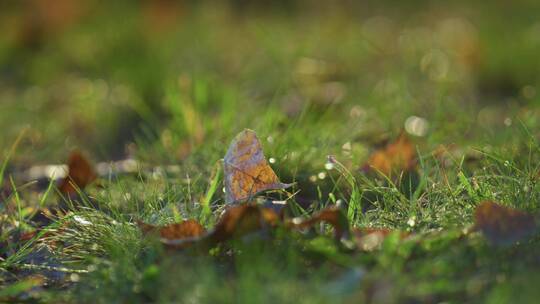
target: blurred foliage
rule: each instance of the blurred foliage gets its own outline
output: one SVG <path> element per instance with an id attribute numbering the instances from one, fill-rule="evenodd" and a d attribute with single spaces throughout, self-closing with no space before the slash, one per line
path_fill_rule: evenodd
<path id="1" fill-rule="evenodd" d="M 39 289 L 39 278 L 15 278 L 19 273 L 3 266 L 36 255 L 29 245 L 2 262 L 0 299 L 24 292 L 48 302 L 262 302 L 269 298 L 281 302 L 434 302 L 451 301 L 526 302 L 537 298 L 538 237 L 527 243 L 501 248 L 490 247 L 479 235 L 461 231 L 472 223 L 474 209 L 481 201 L 491 200 L 535 214 L 540 207 L 538 175 L 540 168 L 540 3 L 536 0 L 501 1 L 400 1 L 228 0 L 204 1 L 144 0 L 134 1 L 7 0 L 0 2 L 0 147 L 2 168 L 0 241 L 8 240 L 10 229 L 29 229 L 24 218 L 35 208 L 56 203 L 56 196 L 34 191 L 18 174 L 29 166 L 63 162 L 72 148 L 80 148 L 98 162 L 133 156 L 147 167 L 135 176 L 108 176 L 87 191 L 101 208 L 75 210 L 56 224 L 68 222 L 75 226 L 56 237 L 72 245 L 53 253 L 84 272 L 69 276 L 70 287 Z M 137 218 L 164 225 L 187 217 L 212 222 L 200 203 L 221 207 L 220 162 L 232 137 L 243 128 L 255 129 L 275 172 L 283 182 L 294 182 L 292 203 L 321 206 L 340 201 L 358 204 L 348 215 L 352 226 L 396 229 L 417 235 L 407 242 L 400 241 L 398 232 L 390 235 L 378 251 L 345 255 L 329 238 L 317 237 L 309 240 L 285 233 L 269 243 L 261 240 L 213 250 L 209 255 L 165 254 L 157 244 L 143 238 L 133 223 Z M 410 135 L 409 156 L 419 156 L 414 170 L 398 179 L 383 180 L 359 170 L 373 151 L 386 151 L 402 130 Z M 23 130 L 27 130 L 16 150 L 8 152 Z M 335 161 L 326 168 L 327 155 L 335 155 Z M 217 219 L 221 208 L 212 214 Z"/>
<path id="2" fill-rule="evenodd" d="M 92 151 L 101 159 L 120 158 L 125 155 L 128 143 L 144 141 L 142 157 L 179 160 L 204 143 L 227 138 L 245 126 L 267 131 L 291 128 L 307 129 L 309 120 L 331 125 L 337 120 L 361 120 L 360 124 L 349 130 L 355 136 L 398 130 L 410 115 L 425 117 L 432 123 L 432 139 L 460 142 L 463 138 L 478 139 L 481 132 L 497 132 L 514 118 L 534 127 L 538 119 L 533 104 L 538 105 L 540 26 L 537 1 L 487 3 L 464 1 L 415 1 L 404 3 L 380 1 L 334 1 L 330 3 L 315 1 L 180 1 L 158 0 L 101 2 L 96 0 L 72 1 L 29 0 L 25 1 L 4 1 L 0 6 L 0 125 L 2 129 L 1 147 L 9 147 L 22 127 L 31 125 L 31 133 L 15 161 L 62 160 L 66 150 L 76 146 Z"/>

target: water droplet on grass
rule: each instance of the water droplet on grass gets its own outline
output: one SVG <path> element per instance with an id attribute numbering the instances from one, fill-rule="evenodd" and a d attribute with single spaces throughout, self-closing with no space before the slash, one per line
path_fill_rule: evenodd
<path id="1" fill-rule="evenodd" d="M 407 118 L 404 125 L 406 132 L 412 135 L 419 136 L 425 136 L 428 130 L 429 126 L 429 124 L 427 120 L 423 118 L 416 116 L 409 116 L 411 117 Z"/>

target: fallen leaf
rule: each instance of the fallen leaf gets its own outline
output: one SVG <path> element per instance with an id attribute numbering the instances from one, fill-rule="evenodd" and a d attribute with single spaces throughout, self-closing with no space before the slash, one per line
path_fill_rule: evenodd
<path id="1" fill-rule="evenodd" d="M 60 182 L 59 189 L 62 194 L 69 196 L 76 195 L 78 191 L 83 189 L 97 178 L 97 175 L 93 167 L 83 154 L 76 150 L 71 153 L 68 162 L 68 175 Z"/>
<path id="2" fill-rule="evenodd" d="M 365 170 L 372 170 L 380 172 L 386 176 L 390 177 L 405 171 L 409 171 L 414 169 L 416 165 L 416 152 L 415 148 L 405 132 L 402 132 L 394 142 L 390 143 L 383 149 L 374 152 L 370 157 L 364 167 Z"/>
<path id="3" fill-rule="evenodd" d="M 312 228 L 316 224 L 323 222 L 325 222 L 333 226 L 334 230 L 334 234 L 335 238 L 339 240 L 344 238 L 348 238 L 350 234 L 349 229 L 349 225 L 348 220 L 343 210 L 338 207 L 330 207 L 317 213 L 311 217 L 306 219 L 300 218 L 295 218 L 289 221 L 287 225 L 288 226 L 295 229 L 303 229 Z"/>
<path id="4" fill-rule="evenodd" d="M 235 238 L 239 238 L 258 231 L 275 226 L 279 221 L 278 215 L 271 209 L 261 207 L 255 204 L 250 203 L 248 204 L 238 205 L 227 208 L 212 231 L 208 232 L 195 220 L 189 220 L 174 224 L 162 227 L 158 227 L 140 222 L 137 223 L 145 235 L 158 231 L 161 238 L 161 242 L 169 248 L 183 249 L 195 244 L 200 243 L 212 246 L 229 240 Z"/>
<path id="5" fill-rule="evenodd" d="M 334 207 L 323 210 L 309 218 L 297 218 L 282 222 L 279 215 L 272 209 L 252 203 L 238 205 L 233 205 L 226 209 L 213 229 L 207 233 L 197 221 L 190 220 L 179 223 L 161 227 L 146 224 L 142 222 L 138 222 L 140 229 L 146 234 L 150 234 L 153 232 L 159 232 L 161 243 L 167 247 L 173 249 L 183 249 L 195 245 L 206 246 L 211 247 L 229 240 L 243 237 L 250 234 L 271 229 L 281 224 L 290 229 L 306 229 L 314 227 L 315 224 L 322 222 L 328 223 L 334 227 L 335 231 L 335 236 L 338 240 L 349 236 L 349 227 L 347 218 L 342 210 Z"/>
<path id="6" fill-rule="evenodd" d="M 210 233 L 210 238 L 216 242 L 222 242 L 232 238 L 241 237 L 260 230 L 266 228 L 274 226 L 279 223 L 279 217 L 275 211 L 271 209 L 262 207 L 251 203 L 242 205 L 230 207 L 226 210 L 216 225 L 214 230 Z"/>
<path id="7" fill-rule="evenodd" d="M 165 242 L 173 240 L 196 240 L 200 237 L 206 235 L 206 229 L 200 224 L 194 220 L 188 220 L 178 223 L 171 224 L 163 227 L 159 227 L 147 224 L 139 221 L 138 224 L 142 231 L 146 234 L 150 234 L 154 232 L 158 232 L 162 242 Z M 179 245 L 176 247 L 183 247 L 187 246 L 187 242 L 183 245 Z"/>
<path id="8" fill-rule="evenodd" d="M 224 174 L 225 194 L 226 202 L 231 203 L 249 200 L 256 194 L 268 190 L 275 190 L 288 188 L 292 184 L 285 184 L 280 182 L 276 174 L 268 164 L 263 153 L 261 144 L 254 131 L 247 129 L 240 133 L 234 138 L 224 159 Z"/>
<path id="9" fill-rule="evenodd" d="M 486 201 L 477 206 L 475 213 L 475 228 L 481 231 L 484 235 L 492 244 L 501 245 L 508 245 L 527 238 L 535 232 L 537 227 L 533 216 L 517 209 L 506 207 L 490 201 Z"/>

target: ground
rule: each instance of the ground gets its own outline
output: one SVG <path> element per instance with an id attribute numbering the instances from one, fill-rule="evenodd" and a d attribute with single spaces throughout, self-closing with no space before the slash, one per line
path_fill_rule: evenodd
<path id="1" fill-rule="evenodd" d="M 124 0 L 102 5 L 90 0 L 74 4 L 66 0 L 50 6 L 41 1 L 0 6 L 0 145 L 3 168 L 0 172 L 0 299 L 52 303 L 242 302 L 361 303 L 446 302 L 531 303 L 539 297 L 540 234 L 508 244 L 497 244 L 475 229 L 475 210 L 483 201 L 493 201 L 538 217 L 540 206 L 540 6 L 534 1 L 476 3 L 468 1 L 397 4 L 390 1 L 336 4 L 307 1 L 280 1 L 276 4 L 241 1 L 193 2 L 145 1 L 135 4 Z M 255 130 L 273 170 L 282 182 L 295 184 L 288 191 L 262 195 L 294 205 L 292 216 L 307 217 L 324 207 L 359 205 L 347 218 L 352 229 L 385 228 L 391 232 L 380 245 L 368 251 L 334 239 L 328 224 L 309 231 L 289 231 L 283 227 L 218 244 L 209 249 L 191 248 L 170 251 L 156 238 L 142 234 L 137 220 L 158 226 L 193 218 L 209 229 L 217 223 L 225 205 L 221 162 L 233 138 L 245 128 Z M 53 183 L 28 179 L 28 171 L 36 166 L 65 163 L 72 149 L 80 149 L 95 165 L 133 158 L 140 165 L 135 172 L 105 173 L 85 189 L 84 200 L 64 201 Z M 370 157 L 396 140 L 403 132 L 413 144 L 416 162 L 397 178 L 368 170 Z M 42 227 L 32 218 L 39 209 L 69 206 L 69 212 Z M 341 167 L 329 166 L 328 155 L 333 155 Z M 41 230 L 28 240 L 21 236 Z"/>

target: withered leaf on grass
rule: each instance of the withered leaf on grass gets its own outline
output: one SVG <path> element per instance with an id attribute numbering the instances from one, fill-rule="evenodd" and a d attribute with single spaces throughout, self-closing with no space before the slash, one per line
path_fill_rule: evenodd
<path id="1" fill-rule="evenodd" d="M 275 190 L 288 188 L 292 184 L 285 184 L 280 182 L 276 174 L 268 164 L 263 153 L 261 144 L 254 131 L 247 129 L 238 134 L 233 140 L 224 158 L 224 174 L 225 194 L 226 202 L 230 203 L 248 200 L 252 198 L 257 193 L 268 190 Z"/>
<path id="2" fill-rule="evenodd" d="M 70 196 L 76 195 L 78 191 L 84 189 L 88 185 L 92 183 L 98 177 L 93 167 L 84 155 L 79 151 L 75 150 L 70 154 L 68 162 L 68 173 L 66 177 L 60 182 L 59 189 L 62 194 Z"/>
<path id="3" fill-rule="evenodd" d="M 156 231 L 159 232 L 161 238 L 168 239 L 177 239 L 193 237 L 198 237 L 206 233 L 206 229 L 200 224 L 194 220 L 186 220 L 179 223 L 175 223 L 163 227 L 159 227 L 147 224 L 140 222 L 138 223 L 141 229 L 144 233 L 151 233 Z"/>
<path id="4" fill-rule="evenodd" d="M 492 244 L 501 245 L 508 245 L 527 238 L 531 236 L 537 229 L 534 217 L 531 215 L 522 211 L 500 205 L 490 201 L 486 201 L 477 206 L 475 213 L 475 228 L 481 231 L 484 235 Z"/>
<path id="5" fill-rule="evenodd" d="M 378 171 L 385 175 L 390 177 L 405 171 L 409 171 L 414 169 L 416 165 L 416 152 L 415 148 L 410 140 L 403 131 L 394 142 L 390 143 L 383 149 L 374 152 L 370 157 L 364 167 L 365 170 L 371 170 Z"/>
<path id="6" fill-rule="evenodd" d="M 247 204 L 228 208 L 224 213 L 216 225 L 214 230 L 211 234 L 211 237 L 218 242 L 224 241 L 233 237 L 238 237 L 266 228 L 274 226 L 279 222 L 279 216 L 271 209 L 267 208 L 263 208 L 255 204 Z"/>
<path id="7" fill-rule="evenodd" d="M 227 208 L 215 226 L 214 229 L 208 232 L 195 220 L 187 220 L 180 223 L 173 224 L 162 227 L 158 227 L 140 222 L 138 224 L 141 229 L 144 233 L 150 233 L 154 231 L 158 231 L 160 235 L 162 243 L 168 247 L 175 248 L 185 248 L 198 243 L 213 246 L 217 244 L 234 238 L 238 238 L 276 225 L 279 221 L 279 217 L 273 210 L 266 208 L 262 208 L 256 204 L 248 203 Z"/>
<path id="8" fill-rule="evenodd" d="M 349 226 L 345 214 L 340 210 L 336 208 L 328 208 L 307 219 L 293 219 L 282 223 L 279 216 L 274 210 L 252 203 L 229 206 L 220 218 L 218 222 L 212 230 L 207 233 L 197 221 L 191 220 L 162 227 L 158 227 L 140 222 L 138 224 L 142 231 L 146 234 L 157 231 L 161 237 L 161 241 L 166 247 L 176 249 L 181 249 L 189 247 L 193 245 L 214 246 L 232 239 L 243 237 L 250 234 L 269 230 L 281 224 L 290 229 L 303 229 L 312 228 L 316 223 L 325 222 L 330 224 L 334 227 L 336 239 L 340 239 L 349 235 Z"/>

